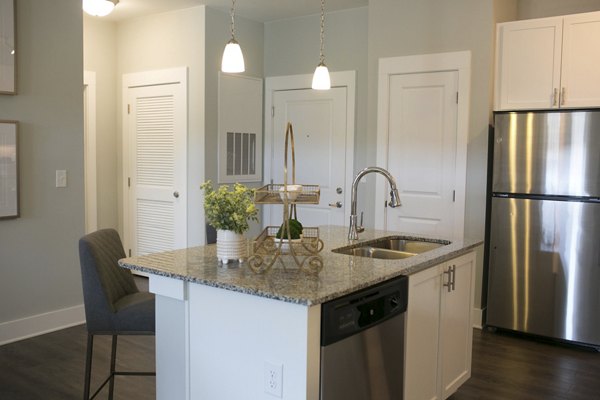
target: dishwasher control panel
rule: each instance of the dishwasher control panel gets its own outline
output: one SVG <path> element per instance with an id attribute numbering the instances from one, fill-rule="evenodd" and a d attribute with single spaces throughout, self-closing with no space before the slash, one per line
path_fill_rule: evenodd
<path id="1" fill-rule="evenodd" d="M 323 304 L 321 315 L 321 346 L 329 345 L 402 313 L 406 312 L 408 296 L 408 279 L 405 275 L 393 279 Z"/>

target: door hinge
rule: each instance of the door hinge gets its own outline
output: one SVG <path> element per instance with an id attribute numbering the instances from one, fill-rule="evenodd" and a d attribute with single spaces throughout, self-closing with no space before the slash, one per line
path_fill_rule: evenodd
<path id="1" fill-rule="evenodd" d="M 127 113 L 130 114 L 130 108 L 131 108 L 129 103 L 127 106 Z"/>
<path id="2" fill-rule="evenodd" d="M 459 102 L 459 92 L 456 92 L 456 104 L 460 103 Z"/>
<path id="3" fill-rule="evenodd" d="M 271 111 L 271 116 L 274 117 L 275 112 L 275 108 L 276 107 L 272 106 Z"/>
<path id="4" fill-rule="evenodd" d="M 456 198 L 456 192 L 457 191 L 453 190 L 453 197 L 452 201 L 455 202 Z"/>
<path id="5" fill-rule="evenodd" d="M 133 256 L 132 255 L 132 252 L 130 248 L 128 251 L 129 257 Z"/>
<path id="6" fill-rule="evenodd" d="M 131 179 L 132 178 L 128 177 L 128 187 L 131 187 Z"/>
<path id="7" fill-rule="evenodd" d="M 388 206 L 388 202 L 386 199 L 384 202 L 384 208 L 387 208 Z"/>

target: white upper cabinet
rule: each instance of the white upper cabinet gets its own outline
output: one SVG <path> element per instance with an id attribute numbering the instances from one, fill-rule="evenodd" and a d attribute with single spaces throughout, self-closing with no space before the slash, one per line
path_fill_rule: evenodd
<path id="1" fill-rule="evenodd" d="M 580 14 L 565 17 L 563 28 L 562 68 L 561 85 L 561 107 L 600 107 L 600 12 Z"/>
<path id="2" fill-rule="evenodd" d="M 538 109 L 581 107 L 600 107 L 600 70 L 596 67 L 600 60 L 600 12 L 594 12 L 568 16 L 518 21 L 498 24 L 497 29 L 495 97 L 495 110 Z"/>

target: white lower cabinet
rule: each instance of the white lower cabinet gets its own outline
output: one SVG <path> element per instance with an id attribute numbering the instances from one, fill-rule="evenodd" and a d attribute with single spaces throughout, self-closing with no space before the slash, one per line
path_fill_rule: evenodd
<path id="1" fill-rule="evenodd" d="M 475 253 L 472 252 L 439 265 L 409 276 L 409 294 L 406 325 L 405 346 L 405 381 L 404 398 L 408 400 L 443 400 L 455 392 L 471 375 L 472 335 L 472 320 L 471 311 L 473 306 Z"/>

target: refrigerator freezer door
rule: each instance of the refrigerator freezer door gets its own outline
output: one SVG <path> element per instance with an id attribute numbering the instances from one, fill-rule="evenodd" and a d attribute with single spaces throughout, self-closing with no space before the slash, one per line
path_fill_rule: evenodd
<path id="1" fill-rule="evenodd" d="M 576 202 L 506 198 L 492 198 L 492 228 L 490 242 L 490 252 L 487 325 L 600 346 L 600 223 L 600 204 Z"/>
<path id="2" fill-rule="evenodd" d="M 494 151 L 493 192 L 527 194 L 590 197 L 600 197 L 600 115 L 600 111 L 571 111 L 567 112 L 525 112 L 499 113 L 495 115 L 495 136 Z"/>

